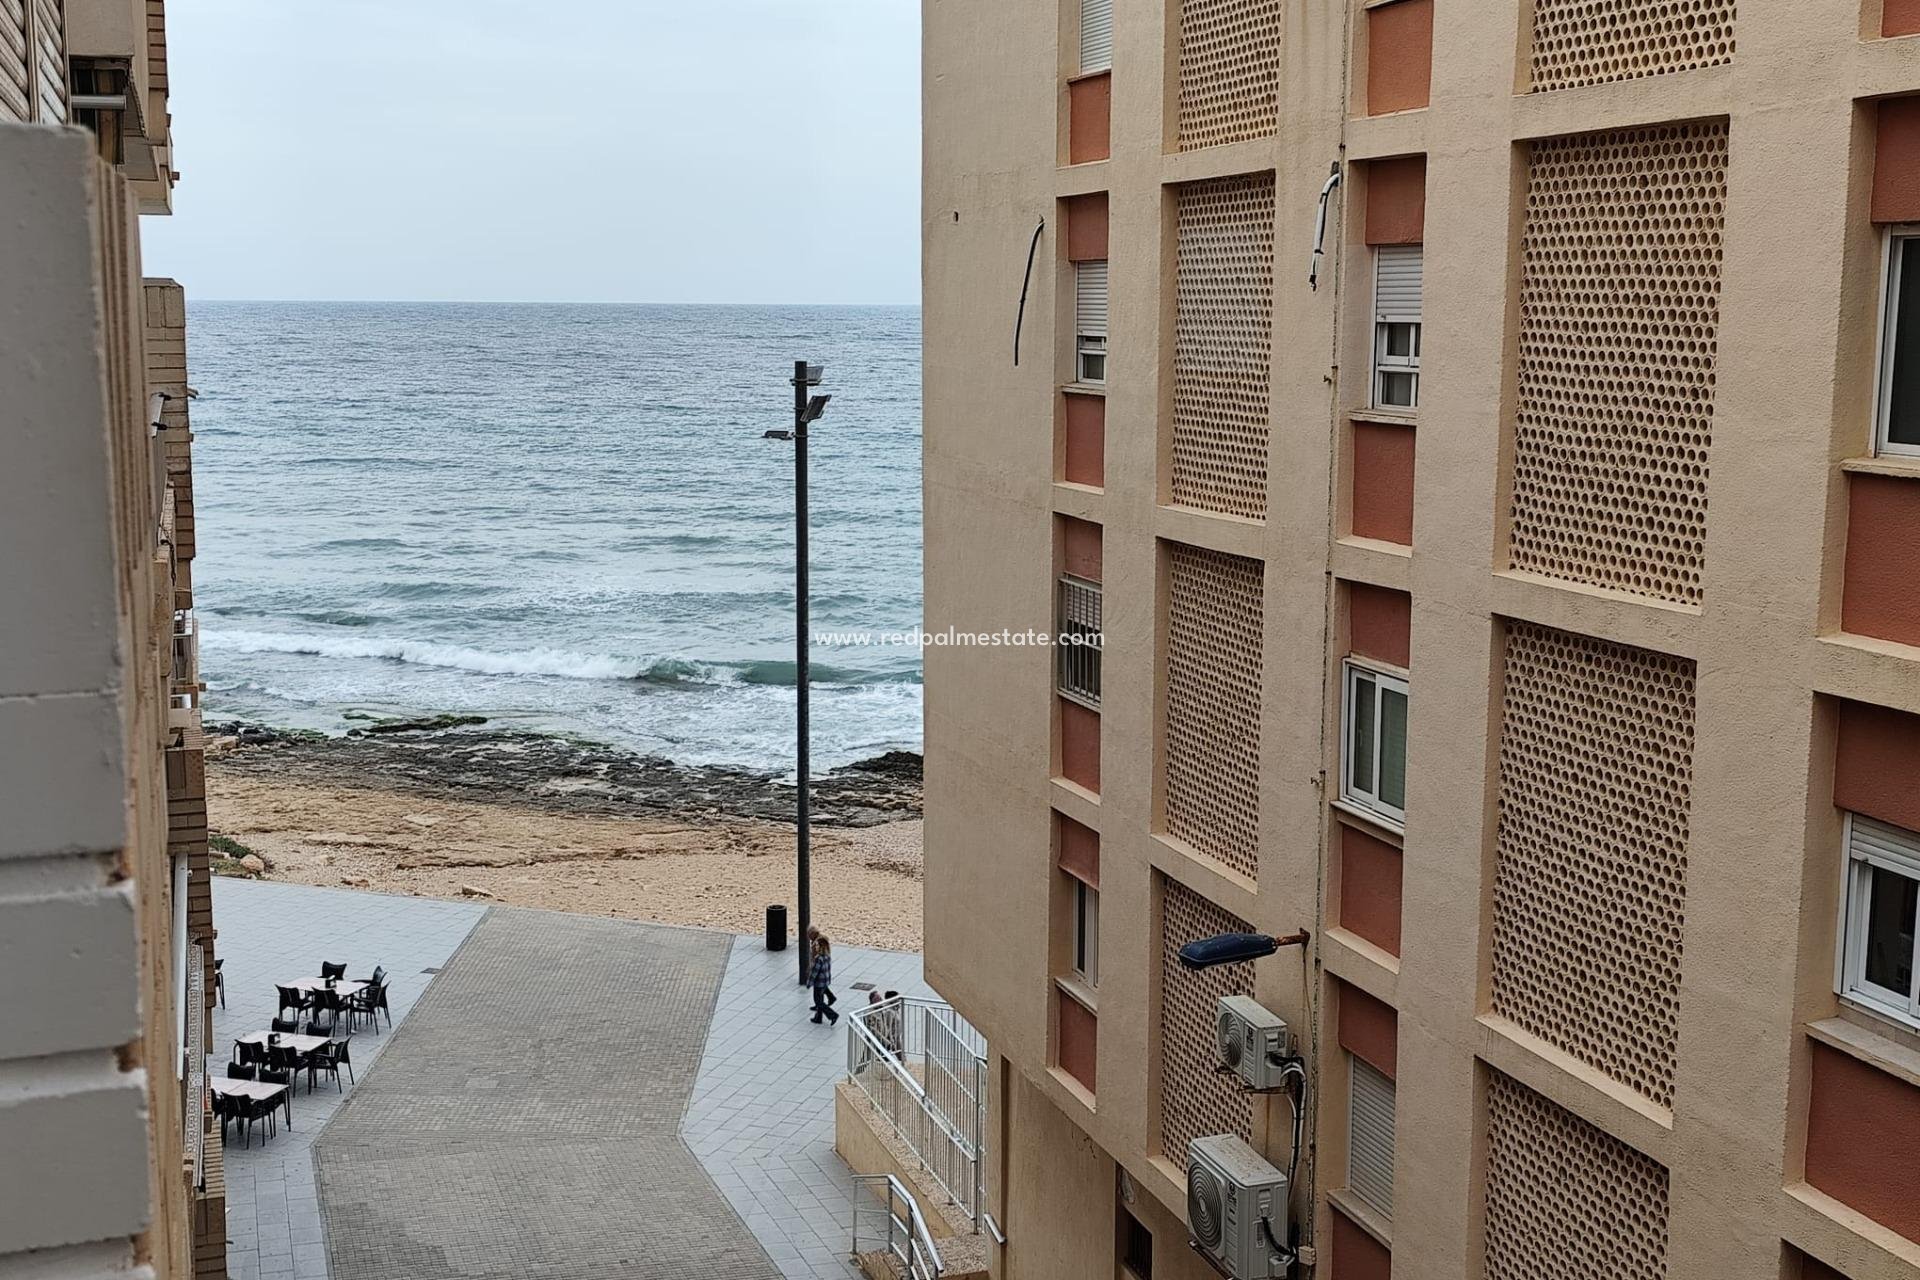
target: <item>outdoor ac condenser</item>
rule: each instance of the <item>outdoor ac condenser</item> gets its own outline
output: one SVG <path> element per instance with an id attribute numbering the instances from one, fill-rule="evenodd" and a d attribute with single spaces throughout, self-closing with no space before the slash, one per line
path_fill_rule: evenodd
<path id="1" fill-rule="evenodd" d="M 1264 1159 L 1236 1134 L 1198 1138 L 1189 1145 L 1187 1172 L 1189 1225 L 1194 1245 L 1234 1280 L 1273 1280 L 1286 1275 L 1290 1260 L 1285 1250 L 1288 1233 L 1288 1182 L 1286 1174 Z"/>
<path id="2" fill-rule="evenodd" d="M 1282 1059 L 1286 1056 L 1288 1035 L 1286 1023 L 1247 995 L 1224 996 L 1218 1001 L 1216 1031 L 1218 1052 L 1222 1065 L 1235 1070 L 1248 1087 L 1258 1090 L 1278 1089 L 1283 1081 Z"/>

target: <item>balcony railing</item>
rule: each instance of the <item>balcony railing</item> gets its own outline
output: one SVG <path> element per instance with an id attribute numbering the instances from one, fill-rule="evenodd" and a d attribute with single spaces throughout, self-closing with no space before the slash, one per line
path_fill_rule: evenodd
<path id="1" fill-rule="evenodd" d="M 942 1191 L 977 1230 L 984 1201 L 987 1080 L 984 1037 L 949 1006 L 941 1002 L 896 996 L 854 1011 L 848 1017 L 848 1079 L 867 1098 Z"/>
<path id="2" fill-rule="evenodd" d="M 853 1214 L 853 1256 L 857 1259 L 879 1254 L 901 1280 L 938 1280 L 944 1269 L 942 1258 L 913 1195 L 897 1178 L 890 1174 L 856 1175 Z"/>

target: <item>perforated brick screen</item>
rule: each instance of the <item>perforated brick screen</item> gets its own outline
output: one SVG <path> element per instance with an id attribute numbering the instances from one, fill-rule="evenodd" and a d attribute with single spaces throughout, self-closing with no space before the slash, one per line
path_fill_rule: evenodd
<path id="1" fill-rule="evenodd" d="M 1734 54 L 1735 0 L 1534 0 L 1532 65 L 1532 89 L 1542 91 L 1659 75 L 1730 62 Z"/>
<path id="2" fill-rule="evenodd" d="M 1178 145 L 1181 152 L 1272 135 L 1277 126 L 1282 0 L 1180 0 Z"/>
<path id="3" fill-rule="evenodd" d="M 1512 508 L 1511 559 L 1515 568 L 1686 604 L 1700 601 L 1708 490 L 1728 140 L 1724 121 L 1614 132 L 1533 143 L 1522 248 L 1519 382 Z"/>
<path id="4" fill-rule="evenodd" d="M 1245 876 L 1257 879 L 1259 839 L 1260 715 L 1262 683 L 1263 567 L 1259 561 L 1179 544 L 1169 544 L 1164 811 L 1167 832 Z"/>
<path id="5" fill-rule="evenodd" d="M 1161 1152 L 1176 1164 L 1184 1166 L 1188 1145 L 1193 1138 L 1231 1133 L 1251 1142 L 1253 1113 L 1250 1096 L 1242 1091 L 1238 1077 L 1217 1074 L 1216 1024 L 1218 999 L 1229 994 L 1253 994 L 1254 964 L 1246 962 L 1195 972 L 1180 966 L 1176 952 L 1185 943 L 1226 933 L 1251 931 L 1248 924 L 1177 881 L 1163 878 L 1160 1035 L 1161 1067 Z"/>
<path id="6" fill-rule="evenodd" d="M 1492 1072 L 1489 1083 L 1485 1234 L 1487 1280 L 1661 1280 L 1665 1278 L 1669 1205 L 1668 1171 L 1656 1162 L 1503 1074 Z"/>
<path id="7" fill-rule="evenodd" d="M 1686 660 L 1528 624 L 1511 623 L 1506 644 L 1499 768 L 1492 991 L 1493 1010 L 1663 1106 L 1671 1105 L 1683 930 L 1695 699 L 1695 666 Z"/>
<path id="8" fill-rule="evenodd" d="M 1176 295 L 1171 485 L 1173 502 L 1207 511 L 1256 518 L 1265 517 L 1271 395 L 1270 376 L 1273 295 L 1274 181 L 1271 172 L 1188 184 L 1178 188 Z"/>

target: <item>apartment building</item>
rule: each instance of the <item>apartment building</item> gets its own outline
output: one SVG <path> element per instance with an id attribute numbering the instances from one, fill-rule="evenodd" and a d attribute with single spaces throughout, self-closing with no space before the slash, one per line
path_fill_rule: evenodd
<path id="1" fill-rule="evenodd" d="M 12 992 L 0 1025 L 0 1274 L 66 1278 L 134 1274 L 165 1280 L 224 1278 L 226 1229 L 219 1139 L 210 1137 L 203 1071 L 216 984 L 192 574 L 195 545 L 184 296 L 176 282 L 141 277 L 139 214 L 168 212 L 172 183 L 162 0 L 16 0 L 0 3 L 0 429 L 8 465 L 0 468 L 0 517 L 11 553 L 0 649 L 0 964 Z"/>
<path id="2" fill-rule="evenodd" d="M 1402 1280 L 1920 1277 L 1920 571 L 1920 4 L 1899 0 L 930 0 L 925 7 L 925 484 L 927 629 L 1098 632 L 1099 653 L 935 648 L 926 660 L 927 977 L 991 1042 L 996 1277 L 1211 1277 L 1187 1204 L 1190 1143 L 1233 1134 L 1291 1180 L 1270 1273 Z M 1308 1080 L 1298 1145 L 1287 1093 L 1250 1092 L 1219 1066 L 1217 1003 L 1238 993 L 1284 1019 Z M 1185 943 L 1229 932 L 1304 932 L 1307 944 L 1196 972 L 1176 958 Z"/>

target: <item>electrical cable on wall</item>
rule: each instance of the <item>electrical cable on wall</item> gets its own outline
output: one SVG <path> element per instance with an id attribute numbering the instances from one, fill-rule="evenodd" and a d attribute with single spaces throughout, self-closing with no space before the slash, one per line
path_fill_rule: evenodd
<path id="1" fill-rule="evenodd" d="M 1334 161 L 1331 172 L 1320 193 L 1316 228 L 1309 272 L 1309 288 L 1317 292 L 1318 273 L 1324 251 L 1330 200 L 1334 189 L 1340 185 L 1342 178 L 1340 162 Z"/>
<path id="2" fill-rule="evenodd" d="M 1016 324 L 1013 342 L 1013 365 L 1018 368 L 1020 361 L 1020 341 L 1024 320 L 1024 312 L 1027 301 L 1038 244 L 1046 224 L 1043 216 L 1036 227 L 1031 240 L 1016 319 Z"/>

